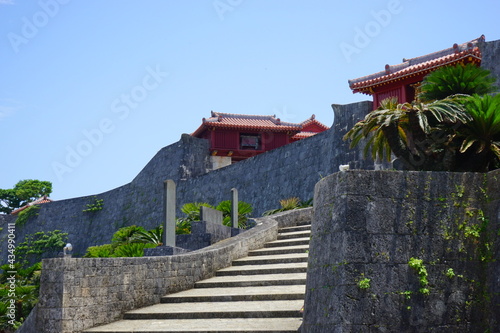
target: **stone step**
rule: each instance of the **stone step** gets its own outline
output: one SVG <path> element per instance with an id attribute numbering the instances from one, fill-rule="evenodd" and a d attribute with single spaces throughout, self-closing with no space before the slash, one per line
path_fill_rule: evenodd
<path id="1" fill-rule="evenodd" d="M 262 256 L 255 256 L 242 258 L 234 261 L 232 263 L 233 266 L 254 265 L 276 264 L 285 263 L 291 263 L 308 262 L 308 253 L 296 253 L 294 254 L 286 254 Z"/>
<path id="2" fill-rule="evenodd" d="M 217 271 L 215 277 L 197 282 L 194 289 L 184 291 L 162 297 L 161 303 L 127 312 L 122 320 L 85 331 L 89 333 L 132 332 L 141 333 L 182 332 L 297 332 L 301 324 L 301 309 L 304 302 L 308 254 L 310 235 L 310 225 L 304 222 L 302 226 L 280 229 L 277 241 L 267 243 L 263 249 L 251 251 L 248 257 L 235 260 L 232 266 Z"/>
<path id="3" fill-rule="evenodd" d="M 311 234 L 311 231 L 309 230 L 305 230 L 307 231 L 297 231 L 281 233 L 279 231 L 277 238 L 279 240 L 289 239 L 302 238 L 310 238 Z"/>
<path id="4" fill-rule="evenodd" d="M 304 238 L 287 239 L 274 241 L 265 244 L 264 246 L 265 248 L 276 247 L 290 246 L 303 245 L 309 245 L 310 240 L 309 236 Z"/>
<path id="5" fill-rule="evenodd" d="M 302 317 L 300 310 L 304 302 L 303 300 L 278 300 L 276 301 L 255 301 L 247 302 L 243 301 L 225 302 L 209 302 L 187 303 L 162 303 L 130 311 L 124 314 L 124 319 L 150 319 L 154 320 L 165 319 L 195 319 L 218 318 L 245 318 Z"/>
<path id="6" fill-rule="evenodd" d="M 267 274 L 273 274 L 296 273 L 302 273 L 307 272 L 307 262 L 303 263 L 277 264 L 256 265 L 240 266 L 233 266 L 226 268 L 220 270 L 216 272 L 216 276 L 248 275 Z"/>
<path id="7" fill-rule="evenodd" d="M 215 318 L 211 319 L 190 319 L 168 320 L 123 320 L 84 331 L 90 333 L 120 333 L 129 332 L 166 333 L 179 333 L 190 332 L 203 333 L 228 332 L 249 333 L 253 332 L 268 333 L 296 333 L 302 322 L 301 318 L 236 318 L 230 319 Z"/>
<path id="8" fill-rule="evenodd" d="M 264 248 L 256 250 L 251 251 L 249 252 L 249 256 L 275 255 L 282 254 L 308 253 L 309 247 L 309 245 L 296 245 L 294 246 L 286 246 L 271 248 Z"/>
<path id="9" fill-rule="evenodd" d="M 161 303 L 175 303 L 198 302 L 223 302 L 246 301 L 286 300 L 303 300 L 305 296 L 305 285 L 282 285 L 278 286 L 262 286 L 240 287 L 199 288 L 188 290 L 165 296 L 161 298 Z"/>
<path id="10" fill-rule="evenodd" d="M 279 229 L 279 233 L 282 234 L 292 232 L 300 231 L 311 230 L 312 228 L 311 224 L 307 224 L 305 225 L 301 225 L 292 227 L 288 227 Z"/>
<path id="11" fill-rule="evenodd" d="M 232 287 L 270 286 L 289 285 L 296 285 L 301 284 L 305 285 L 306 281 L 306 273 L 287 273 L 283 274 L 272 274 L 225 276 L 219 276 L 204 280 L 195 283 L 195 288 L 209 288 Z"/>

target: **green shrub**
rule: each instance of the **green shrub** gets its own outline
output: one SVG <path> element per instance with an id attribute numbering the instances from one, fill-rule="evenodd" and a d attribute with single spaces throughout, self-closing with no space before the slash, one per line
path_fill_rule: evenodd
<path id="1" fill-rule="evenodd" d="M 0 331 L 2 332 L 11 329 L 17 329 L 29 314 L 38 301 L 39 293 L 41 269 L 41 263 L 37 263 L 24 269 L 21 264 L 17 263 L 13 268 L 8 264 L 0 267 L 3 272 L 0 276 Z M 9 311 L 8 306 L 12 299 L 12 294 L 15 294 L 15 318 L 6 317 Z M 13 277 L 15 278 L 15 282 L 12 286 L 7 279 Z"/>
<path id="2" fill-rule="evenodd" d="M 59 230 L 53 230 L 55 231 L 39 232 L 32 234 L 28 234 L 25 238 L 23 242 L 19 243 L 15 251 L 17 262 L 24 266 L 35 263 L 40 261 L 45 253 L 57 253 L 62 251 L 67 242 L 67 233 L 63 233 Z"/>
<path id="3" fill-rule="evenodd" d="M 163 226 L 159 226 L 149 231 L 139 231 L 135 233 L 134 234 L 134 240 L 141 243 L 147 243 L 154 244 L 158 246 L 163 244 Z"/>
<path id="4" fill-rule="evenodd" d="M 36 216 L 39 214 L 38 212 L 40 208 L 39 206 L 35 205 L 31 206 L 27 208 L 18 213 L 18 215 L 16 221 L 15 220 L 16 225 L 21 226 L 25 224 L 31 217 Z"/>
<path id="5" fill-rule="evenodd" d="M 250 204 L 239 200 L 238 205 L 238 228 L 242 229 L 246 229 L 248 219 L 252 212 L 253 208 Z M 223 212 L 223 225 L 228 226 L 232 226 L 231 222 L 231 218 L 232 200 L 227 200 L 219 203 L 215 209 Z"/>
<path id="6" fill-rule="evenodd" d="M 126 243 L 130 243 L 136 241 L 136 234 L 140 232 L 146 232 L 146 231 L 143 227 L 134 225 L 133 225 L 121 228 L 116 232 L 114 234 L 112 237 L 112 243 L 117 245 Z"/>
<path id="7" fill-rule="evenodd" d="M 93 202 L 88 204 L 87 203 L 84 210 L 83 208 L 83 212 L 95 212 L 99 211 L 103 209 L 104 199 L 98 199 L 95 195 L 93 198 Z"/>
<path id="8" fill-rule="evenodd" d="M 87 248 L 87 251 L 84 256 L 86 258 L 108 257 L 112 257 L 114 250 L 114 246 L 111 244 L 103 244 L 105 245 L 93 246 Z"/>
<path id="9" fill-rule="evenodd" d="M 157 246 L 155 244 L 137 243 L 129 243 L 127 244 L 123 244 L 116 247 L 113 253 L 112 257 L 140 257 L 144 256 L 144 249 L 147 248 L 153 248 Z"/>
<path id="10" fill-rule="evenodd" d="M 283 199 L 279 201 L 281 208 L 266 211 L 263 215 L 265 216 L 272 215 L 277 213 L 295 209 L 305 208 L 307 207 L 311 207 L 313 199 L 309 199 L 309 200 L 303 202 L 297 197 L 290 197 L 292 198 Z"/>

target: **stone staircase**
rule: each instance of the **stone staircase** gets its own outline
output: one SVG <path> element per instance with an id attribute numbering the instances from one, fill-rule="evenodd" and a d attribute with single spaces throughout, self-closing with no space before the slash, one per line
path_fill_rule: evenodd
<path id="1" fill-rule="evenodd" d="M 88 333 L 133 332 L 142 333 L 177 332 L 297 332 L 302 322 L 301 310 L 304 301 L 308 252 L 311 228 L 309 224 L 302 224 L 295 227 L 284 228 L 279 231 L 278 240 L 266 244 L 264 248 L 250 252 L 248 257 L 233 261 L 232 266 L 218 271 L 215 277 L 197 282 L 194 289 L 184 291 L 162 297 L 161 303 L 125 313 L 123 320 L 83 331 Z"/>

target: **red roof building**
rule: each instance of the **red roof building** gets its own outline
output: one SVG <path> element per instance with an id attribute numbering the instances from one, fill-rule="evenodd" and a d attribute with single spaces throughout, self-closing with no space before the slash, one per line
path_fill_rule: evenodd
<path id="1" fill-rule="evenodd" d="M 373 96 L 373 105 L 374 109 L 378 107 L 381 101 L 386 98 L 396 96 L 400 103 L 409 102 L 413 101 L 419 86 L 421 82 L 426 75 L 440 67 L 461 64 L 472 63 L 479 66 L 481 62 L 481 54 L 478 44 L 486 39 L 483 34 L 482 36 L 469 42 L 458 45 L 454 43 L 453 47 L 426 55 L 409 59 L 403 59 L 403 63 L 396 65 L 386 65 L 384 71 L 348 81 L 353 93 L 361 93 Z"/>
<path id="2" fill-rule="evenodd" d="M 21 207 L 14 210 L 9 214 L 14 215 L 15 215 L 26 209 L 31 206 L 36 205 L 52 202 L 54 200 L 52 200 L 45 195 L 46 196 L 44 196 L 29 203 Z"/>
<path id="3" fill-rule="evenodd" d="M 299 124 L 282 121 L 274 116 L 248 115 L 221 113 L 212 111 L 210 119 L 203 118 L 202 123 L 198 129 L 190 135 L 209 140 L 210 144 L 210 151 L 212 156 L 230 157 L 231 162 L 236 162 L 311 136 L 324 131 L 328 129 L 328 127 L 317 121 L 314 116 Z"/>

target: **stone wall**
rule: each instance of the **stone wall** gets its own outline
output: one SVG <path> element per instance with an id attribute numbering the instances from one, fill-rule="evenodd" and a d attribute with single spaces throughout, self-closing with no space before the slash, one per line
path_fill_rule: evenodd
<path id="1" fill-rule="evenodd" d="M 170 293 L 193 288 L 195 282 L 214 276 L 216 270 L 230 266 L 233 260 L 246 256 L 250 250 L 261 248 L 264 243 L 277 239 L 278 228 L 295 225 L 299 222 L 311 219 L 312 209 L 308 208 L 274 215 L 256 220 L 257 225 L 244 233 L 201 250 L 179 255 L 164 257 L 118 258 L 61 258 L 44 260 L 41 281 L 40 299 L 35 312 L 30 319 L 32 326 L 24 325 L 18 333 L 45 332 L 76 333 L 88 328 L 120 319 L 123 313 L 132 309 L 159 303 L 161 297 Z"/>
<path id="2" fill-rule="evenodd" d="M 371 102 L 363 102 L 347 105 L 333 105 L 335 122 L 332 128 L 311 138 L 287 145 L 235 164 L 210 172 L 208 141 L 183 134 L 180 141 L 160 150 L 131 183 L 98 195 L 57 201 L 42 205 L 38 216 L 16 229 L 17 241 L 22 241 L 26 235 L 41 231 L 59 230 L 68 233 L 69 241 L 74 245 L 74 256 L 81 256 L 89 246 L 99 245 L 109 243 L 114 232 L 122 227 L 135 224 L 151 229 L 161 224 L 163 214 L 162 210 L 163 186 L 164 179 L 173 179 L 177 184 L 177 201 L 179 207 L 188 202 L 207 202 L 214 205 L 231 198 L 230 189 L 234 187 L 239 190 L 239 199 L 250 203 L 254 208 L 253 216 L 257 217 L 267 210 L 279 208 L 279 199 L 297 196 L 304 200 L 312 199 L 315 182 L 338 170 L 339 164 L 349 164 L 361 168 L 373 168 L 373 162 L 361 160 L 360 155 L 356 150 L 349 150 L 347 142 L 342 141 L 342 136 L 371 109 Z M 103 199 L 103 210 L 92 212 L 84 212 L 88 204 L 92 204 L 97 199 Z M 0 240 L 6 236 L 6 230 L 1 230 Z M 2 261 L 7 256 L 1 255 Z M 5 246 L 1 250 L 4 254 Z"/>
<path id="3" fill-rule="evenodd" d="M 500 326 L 500 239 L 499 234 L 500 192 L 500 170 L 486 174 L 470 173 L 378 171 L 352 171 L 336 173 L 320 181 L 316 187 L 312 237 L 310 247 L 303 332 L 465 332 L 495 332 Z M 427 271 L 427 276 L 408 265 L 411 258 L 422 260 L 421 268 Z"/>
<path id="4" fill-rule="evenodd" d="M 492 75 L 497 80 L 496 85 L 500 88 L 500 68 L 499 64 L 500 46 L 500 39 L 495 41 L 481 43 L 480 47 L 482 55 L 481 67 L 491 71 Z"/>

